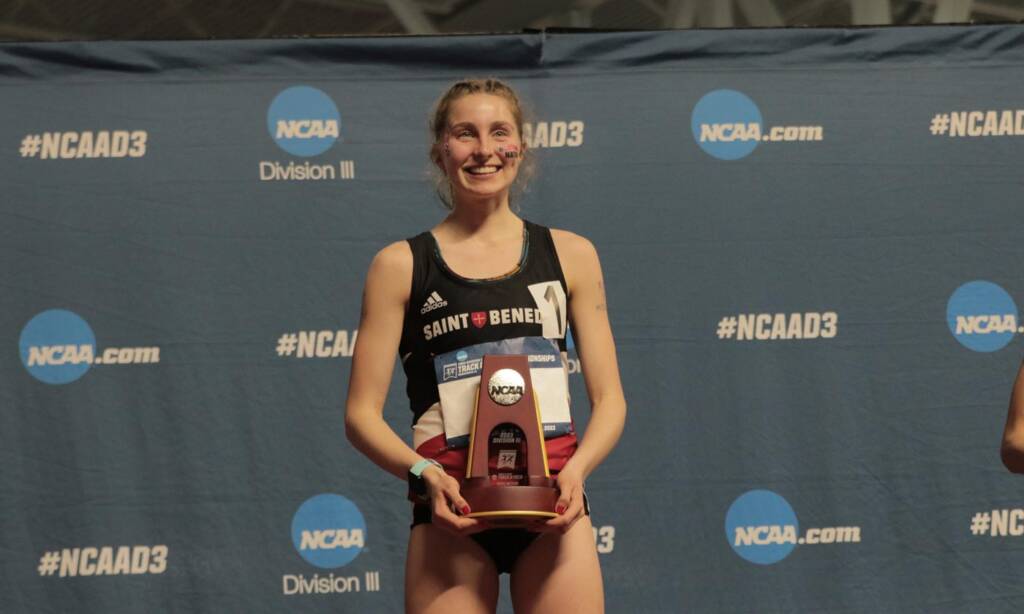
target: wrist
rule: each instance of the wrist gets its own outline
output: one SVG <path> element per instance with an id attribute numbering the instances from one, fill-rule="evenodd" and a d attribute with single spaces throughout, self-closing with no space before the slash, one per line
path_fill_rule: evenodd
<path id="1" fill-rule="evenodd" d="M 431 469 L 436 468 L 443 474 L 443 467 L 436 461 L 432 459 L 422 459 L 413 465 L 408 471 L 407 478 L 411 493 L 422 500 L 427 498 L 428 494 L 428 481 L 434 477 Z"/>
<path id="2" fill-rule="evenodd" d="M 565 464 L 559 473 L 568 473 L 578 475 L 581 480 L 585 479 L 589 473 L 586 468 L 586 464 L 584 460 L 577 455 L 573 455 Z"/>

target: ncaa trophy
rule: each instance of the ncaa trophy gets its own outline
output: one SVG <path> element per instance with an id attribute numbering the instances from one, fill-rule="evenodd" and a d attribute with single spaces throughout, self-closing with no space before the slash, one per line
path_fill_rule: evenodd
<path id="1" fill-rule="evenodd" d="M 526 355 L 485 355 L 483 359 L 479 392 L 471 426 L 466 477 L 460 491 L 472 510 L 466 517 L 484 519 L 494 526 L 528 528 L 558 515 L 553 511 L 558 498 L 556 483 L 550 476 L 540 414 L 531 380 L 528 359 Z"/>

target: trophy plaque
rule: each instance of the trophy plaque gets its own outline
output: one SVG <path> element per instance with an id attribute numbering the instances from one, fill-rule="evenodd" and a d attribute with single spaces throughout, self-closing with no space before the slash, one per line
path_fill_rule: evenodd
<path id="1" fill-rule="evenodd" d="M 472 510 L 466 517 L 482 519 L 493 525 L 503 527 L 528 527 L 558 516 L 553 510 L 558 499 L 556 481 L 550 477 L 540 415 L 531 380 L 527 355 L 485 355 L 483 359 L 479 392 L 471 425 L 466 478 L 461 487 L 461 493 Z"/>

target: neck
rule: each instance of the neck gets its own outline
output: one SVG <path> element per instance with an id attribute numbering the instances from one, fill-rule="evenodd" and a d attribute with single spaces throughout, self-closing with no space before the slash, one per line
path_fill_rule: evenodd
<path id="1" fill-rule="evenodd" d="M 439 226 L 445 227 L 454 234 L 463 236 L 474 235 L 481 237 L 500 237 L 521 229 L 522 225 L 520 218 L 511 212 L 507 192 L 500 197 L 480 199 L 472 202 L 456 201 L 453 210 Z"/>

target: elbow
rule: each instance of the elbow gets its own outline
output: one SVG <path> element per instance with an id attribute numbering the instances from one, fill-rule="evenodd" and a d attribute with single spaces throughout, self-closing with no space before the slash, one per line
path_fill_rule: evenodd
<path id="1" fill-rule="evenodd" d="M 1014 441 L 1005 438 L 1000 449 L 1000 456 L 1003 464 L 1010 472 L 1024 474 L 1024 442 Z"/>
<path id="2" fill-rule="evenodd" d="M 624 397 L 619 399 L 619 420 L 622 426 L 624 427 L 628 412 L 628 407 Z"/>
<path id="3" fill-rule="evenodd" d="M 628 411 L 627 413 L 628 408 L 626 404 L 623 398 L 619 415 L 619 429 L 620 433 L 624 430 Z"/>
<path id="4" fill-rule="evenodd" d="M 346 416 L 344 423 L 344 431 L 346 438 L 349 442 L 353 442 L 354 436 L 354 428 L 351 420 Z"/>
<path id="5" fill-rule="evenodd" d="M 358 448 L 358 445 L 360 441 L 358 421 L 355 417 L 352 412 L 346 412 L 344 423 L 344 428 L 346 439 L 354 446 Z"/>

